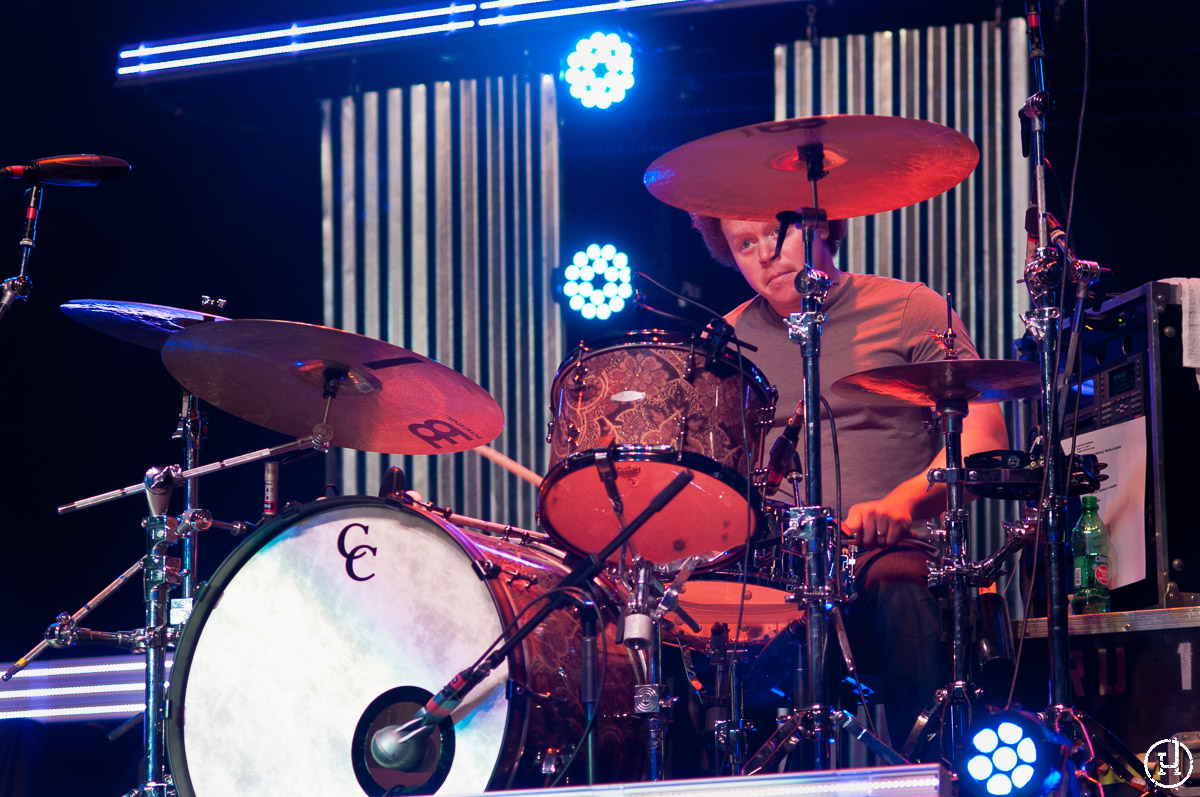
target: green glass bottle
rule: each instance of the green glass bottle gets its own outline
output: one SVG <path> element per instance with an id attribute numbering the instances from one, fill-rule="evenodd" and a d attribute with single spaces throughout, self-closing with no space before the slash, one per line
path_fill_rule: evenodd
<path id="1" fill-rule="evenodd" d="M 1094 496 L 1083 496 L 1082 501 L 1083 513 L 1074 528 L 1071 539 L 1074 568 L 1073 572 L 1074 592 L 1072 603 L 1072 613 L 1077 615 L 1102 613 L 1110 611 L 1109 587 L 1111 578 L 1109 554 L 1109 533 L 1098 511 L 1098 499 Z"/>

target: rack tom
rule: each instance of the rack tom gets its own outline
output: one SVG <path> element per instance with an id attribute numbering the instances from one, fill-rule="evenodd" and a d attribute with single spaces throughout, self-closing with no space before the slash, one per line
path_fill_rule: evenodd
<path id="1" fill-rule="evenodd" d="M 718 566 L 759 533 L 758 498 L 747 482 L 761 459 L 764 438 L 774 416 L 775 392 L 755 365 L 732 350 L 709 353 L 706 339 L 681 333 L 647 330 L 608 337 L 576 349 L 560 367 L 552 384 L 549 433 L 552 466 L 539 491 L 538 515 L 541 526 L 564 547 L 579 554 L 597 553 L 681 471 L 692 470 L 694 480 L 632 537 L 631 550 L 666 571 L 677 570 L 690 555 L 702 556 L 701 570 Z"/>

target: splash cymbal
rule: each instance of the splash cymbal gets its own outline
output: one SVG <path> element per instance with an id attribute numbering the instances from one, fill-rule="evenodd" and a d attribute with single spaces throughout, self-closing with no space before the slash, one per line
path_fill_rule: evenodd
<path id="1" fill-rule="evenodd" d="M 941 401 L 964 400 L 972 404 L 1000 402 L 1037 395 L 1040 389 L 1040 371 L 1036 363 L 1010 360 L 965 359 L 921 362 L 871 369 L 839 379 L 831 385 L 832 392 L 841 397 L 876 406 L 935 406 Z"/>
<path id="2" fill-rule="evenodd" d="M 217 324 L 200 324 L 170 337 L 162 347 L 162 360 L 172 375 L 194 395 L 240 418 L 295 438 L 311 434 L 315 425 L 326 421 L 332 428 L 334 446 L 394 454 L 430 454 L 460 452 L 491 441 L 503 430 L 504 414 L 494 398 L 467 377 L 427 357 L 383 341 L 327 327 L 279 320 L 232 320 Z M 330 374 L 337 375 L 338 386 L 325 420 L 325 386 Z"/>
<path id="3" fill-rule="evenodd" d="M 90 328 L 121 340 L 159 351 L 164 342 L 172 335 L 202 322 L 230 320 L 221 316 L 152 304 L 108 300 L 78 299 L 63 304 L 59 307 L 68 317 Z"/>
<path id="4" fill-rule="evenodd" d="M 966 135 L 936 123 L 901 117 L 865 115 L 836 115 L 784 120 L 735 128 L 689 142 L 657 158 L 644 173 L 644 184 L 657 199 L 687 211 L 729 219 L 772 220 L 778 212 L 813 206 L 806 161 L 798 153 L 798 148 L 820 148 L 826 175 L 817 182 L 819 205 L 831 220 L 870 215 L 905 207 L 941 194 L 967 178 L 979 161 L 979 150 Z"/>

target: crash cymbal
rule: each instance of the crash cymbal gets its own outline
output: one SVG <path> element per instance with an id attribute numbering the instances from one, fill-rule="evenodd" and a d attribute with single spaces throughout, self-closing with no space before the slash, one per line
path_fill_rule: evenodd
<path id="1" fill-rule="evenodd" d="M 461 374 L 426 357 L 386 342 L 327 327 L 277 320 L 232 320 L 217 324 L 197 325 L 171 336 L 162 347 L 162 359 L 168 370 L 184 387 L 207 402 L 245 420 L 293 437 L 307 436 L 324 417 L 326 401 L 323 395 L 327 370 L 332 369 L 345 375 L 332 401 L 327 422 L 333 429 L 333 446 L 396 454 L 436 454 L 467 450 L 495 439 L 504 426 L 503 412 L 489 393 Z"/>
<path id="2" fill-rule="evenodd" d="M 1035 363 L 1019 361 L 969 359 L 920 362 L 872 369 L 839 379 L 830 387 L 837 396 L 876 406 L 934 406 L 942 401 L 964 400 L 970 403 L 992 403 L 1037 395 L 1040 388 L 1040 371 Z"/>
<path id="3" fill-rule="evenodd" d="M 644 184 L 657 199 L 684 210 L 722 218 L 771 221 L 781 211 L 813 206 L 806 161 L 798 156 L 797 147 L 818 145 L 823 149 L 825 177 L 818 181 L 818 201 L 830 220 L 864 216 L 897 209 L 931 198 L 957 185 L 971 173 L 980 159 L 978 149 L 967 136 L 936 123 L 900 117 L 864 115 L 842 115 L 793 119 L 745 126 L 701 138 L 671 150 L 654 161 L 644 175 Z"/>
<path id="4" fill-rule="evenodd" d="M 88 327 L 121 340 L 158 351 L 169 336 L 205 321 L 228 321 L 225 317 L 165 306 L 132 302 L 89 299 L 80 299 L 61 304 L 60 309 L 71 318 Z"/>

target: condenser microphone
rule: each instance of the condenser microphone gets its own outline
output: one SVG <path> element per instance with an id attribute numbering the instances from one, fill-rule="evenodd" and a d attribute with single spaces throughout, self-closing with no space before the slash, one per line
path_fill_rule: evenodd
<path id="1" fill-rule="evenodd" d="M 85 187 L 119 179 L 127 174 L 131 167 L 126 161 L 113 157 L 89 154 L 79 154 L 42 158 L 23 165 L 16 165 L 0 168 L 0 178 L 26 180 L 43 184 Z"/>
<path id="2" fill-rule="evenodd" d="M 802 399 L 792 416 L 788 420 L 783 432 L 773 445 L 768 458 L 765 494 L 769 497 L 777 491 L 785 475 L 790 469 L 804 422 L 804 409 Z"/>

